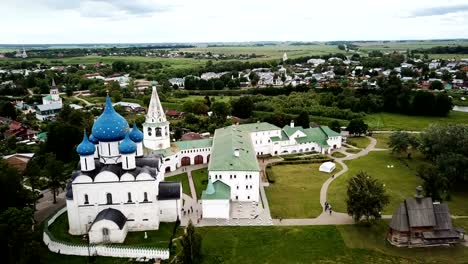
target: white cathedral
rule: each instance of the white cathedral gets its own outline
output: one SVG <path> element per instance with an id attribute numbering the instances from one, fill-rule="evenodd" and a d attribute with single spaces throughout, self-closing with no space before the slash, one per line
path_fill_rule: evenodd
<path id="1" fill-rule="evenodd" d="M 292 123 L 282 128 L 264 122 L 229 126 L 217 129 L 212 138 L 186 141 L 171 142 L 169 125 L 154 86 L 152 95 L 142 132 L 134 125 L 131 130 L 126 120 L 114 110 L 109 97 L 107 97 L 103 113 L 96 119 L 89 139 L 85 133 L 83 140 L 76 149 L 80 157 L 80 165 L 73 173 L 66 192 L 69 227 L 69 233 L 75 235 L 89 234 L 90 243 L 101 243 L 105 242 L 120 243 L 124 241 L 128 231 L 158 230 L 160 222 L 174 222 L 181 216 L 182 202 L 181 184 L 177 182 L 164 181 L 164 174 L 184 166 L 208 163 L 208 187 L 202 194 L 202 218 L 230 218 L 231 202 L 259 202 L 260 172 L 257 156 L 270 155 L 274 156 L 286 154 L 308 152 L 330 153 L 331 149 L 341 148 L 341 136 L 325 126 L 305 129 Z"/>

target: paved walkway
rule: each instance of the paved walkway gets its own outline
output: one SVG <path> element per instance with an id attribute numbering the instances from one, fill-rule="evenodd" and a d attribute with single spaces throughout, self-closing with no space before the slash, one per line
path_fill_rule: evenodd
<path id="1" fill-rule="evenodd" d="M 38 200 L 36 204 L 36 210 L 34 214 L 34 218 L 37 224 L 38 223 L 39 224 L 52 214 L 57 210 L 65 206 L 65 193 L 64 191 L 60 192 L 56 198 L 57 203 L 53 205 L 53 199 L 52 192 L 48 189 L 42 192 L 43 196 L 43 197 Z"/>

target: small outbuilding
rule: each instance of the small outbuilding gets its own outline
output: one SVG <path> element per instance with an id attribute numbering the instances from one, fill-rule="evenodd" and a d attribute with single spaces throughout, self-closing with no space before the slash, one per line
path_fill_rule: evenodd
<path id="1" fill-rule="evenodd" d="M 219 180 L 214 183 L 213 184 L 210 178 L 208 181 L 207 189 L 202 192 L 202 200 L 203 218 L 213 218 L 228 219 L 230 215 L 230 199 L 231 193 L 229 185 L 226 184 Z"/>
<path id="2" fill-rule="evenodd" d="M 328 161 L 329 162 L 325 162 L 319 167 L 319 171 L 323 172 L 330 173 L 334 170 L 335 170 L 336 166 L 335 163 Z"/>
<path id="3" fill-rule="evenodd" d="M 127 219 L 124 214 L 120 211 L 112 208 L 108 208 L 103 210 L 98 214 L 93 222 L 89 231 L 89 239 L 90 243 L 94 244 L 105 243 L 123 243 L 127 234 L 128 230 L 127 223 Z"/>

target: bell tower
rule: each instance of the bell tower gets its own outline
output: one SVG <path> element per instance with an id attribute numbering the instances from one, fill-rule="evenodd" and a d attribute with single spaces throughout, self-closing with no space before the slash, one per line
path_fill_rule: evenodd
<path id="1" fill-rule="evenodd" d="M 143 128 L 144 138 L 143 143 L 145 147 L 152 150 L 156 150 L 165 149 L 170 147 L 170 136 L 169 123 L 167 120 L 158 96 L 155 83 L 153 83 L 151 99 Z"/>

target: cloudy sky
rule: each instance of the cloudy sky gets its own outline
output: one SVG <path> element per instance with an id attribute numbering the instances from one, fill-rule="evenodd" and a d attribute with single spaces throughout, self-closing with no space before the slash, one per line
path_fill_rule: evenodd
<path id="1" fill-rule="evenodd" d="M 468 0 L 462 0 L 281 0 L 117 0 L 0 0 L 0 43 L 6 44 L 49 43 L 137 43 L 174 42 L 259 41 L 265 40 L 282 41 L 375 40 L 416 39 L 468 38 Z"/>

